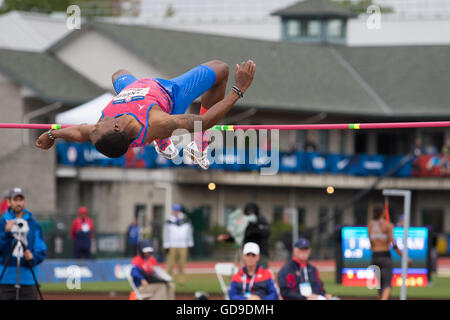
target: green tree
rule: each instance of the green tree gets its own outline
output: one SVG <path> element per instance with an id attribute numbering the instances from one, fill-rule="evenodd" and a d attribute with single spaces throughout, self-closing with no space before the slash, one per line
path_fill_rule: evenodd
<path id="1" fill-rule="evenodd" d="M 14 10 L 25 11 L 33 11 L 38 12 L 49 13 L 55 11 L 65 11 L 70 2 L 69 0 L 4 0 L 3 4 L 1 8 L 0 12 L 6 12 Z"/>
<path id="2" fill-rule="evenodd" d="M 341 1 L 335 1 L 336 4 L 348 9 L 353 13 L 358 14 L 367 13 L 367 8 L 372 5 L 373 5 L 373 1 L 371 0 L 360 0 L 358 1 L 345 0 Z M 380 8 L 381 13 L 392 13 L 393 9 L 389 7 L 383 7 L 379 6 Z"/>
<path id="3" fill-rule="evenodd" d="M 116 15 L 120 14 L 120 6 L 123 0 L 95 0 L 97 1 L 89 0 L 4 0 L 3 4 L 0 9 L 0 13 L 4 13 L 15 10 L 20 11 L 48 13 L 61 11 L 66 12 L 68 6 L 73 5 L 79 5 L 82 11 L 86 13 L 85 15 L 90 16 L 96 15 L 107 16 Z"/>

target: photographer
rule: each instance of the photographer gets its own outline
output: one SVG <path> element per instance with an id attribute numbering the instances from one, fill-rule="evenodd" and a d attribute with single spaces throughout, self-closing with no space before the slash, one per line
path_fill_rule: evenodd
<path id="1" fill-rule="evenodd" d="M 245 229 L 242 241 L 239 241 L 230 234 L 222 234 L 217 237 L 217 241 L 235 242 L 241 246 L 248 242 L 255 242 L 259 246 L 261 254 L 260 263 L 263 267 L 267 268 L 269 261 L 269 245 L 270 227 L 267 221 L 264 216 L 260 214 L 259 206 L 255 203 L 251 202 L 246 204 L 243 214 L 246 219 L 248 223 Z M 233 227 L 236 230 L 238 226 L 237 225 Z M 239 220 L 238 224 L 242 224 Z"/>
<path id="2" fill-rule="evenodd" d="M 19 293 L 19 300 L 37 300 L 37 288 L 30 267 L 30 263 L 37 278 L 37 270 L 36 266 L 44 260 L 46 256 L 46 246 L 44 242 L 42 229 L 40 225 L 34 218 L 32 214 L 24 208 L 26 203 L 23 191 L 19 188 L 15 188 L 11 192 L 9 199 L 9 203 L 10 207 L 0 219 L 0 274 L 4 272 L 3 276 L 0 283 L 0 300 L 15 300 L 17 291 L 16 285 L 20 284 Z M 5 265 L 12 248 L 15 243 L 18 237 L 25 247 L 16 246 L 9 261 L 8 265 Z M 20 255 L 20 265 L 19 274 L 17 271 L 17 256 Z M 18 275 L 20 281 L 17 283 Z"/>

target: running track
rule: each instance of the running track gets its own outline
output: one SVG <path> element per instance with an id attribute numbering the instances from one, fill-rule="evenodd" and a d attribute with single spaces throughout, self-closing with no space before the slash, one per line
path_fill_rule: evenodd
<path id="1" fill-rule="evenodd" d="M 200 274 L 215 273 L 214 268 L 215 264 L 222 261 L 197 261 L 193 262 L 188 262 L 185 268 L 185 274 Z M 335 260 L 310 260 L 311 264 L 318 268 L 319 272 L 334 272 L 336 267 Z M 442 257 L 438 259 L 438 266 L 437 270 L 439 275 L 443 275 L 450 276 L 450 257 Z M 274 272 L 278 272 L 280 268 L 284 265 L 284 261 L 278 261 L 276 262 L 270 262 L 269 265 L 270 269 Z M 161 267 L 165 267 L 164 263 Z M 229 261 L 223 261 L 226 262 L 231 262 Z"/>

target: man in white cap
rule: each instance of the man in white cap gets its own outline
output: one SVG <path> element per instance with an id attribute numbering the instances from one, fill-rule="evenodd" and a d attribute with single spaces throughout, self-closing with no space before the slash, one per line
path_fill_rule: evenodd
<path id="1" fill-rule="evenodd" d="M 278 294 L 274 284 L 274 278 L 272 272 L 259 264 L 260 254 L 260 250 L 259 245 L 253 242 L 248 242 L 244 244 L 243 251 L 243 257 L 244 265 L 237 273 L 233 275 L 230 286 L 229 294 L 230 300 L 278 300 Z"/>

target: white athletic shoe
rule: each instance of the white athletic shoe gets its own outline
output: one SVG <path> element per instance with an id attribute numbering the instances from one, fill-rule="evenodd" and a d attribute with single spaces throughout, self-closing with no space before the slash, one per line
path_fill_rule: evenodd
<path id="1" fill-rule="evenodd" d="M 166 150 L 161 150 L 158 146 L 155 140 L 154 145 L 156 152 L 161 155 L 167 159 L 171 160 L 178 156 L 178 151 L 176 147 L 174 145 L 171 139 L 169 139 L 170 143 L 165 149 Z"/>
<path id="2" fill-rule="evenodd" d="M 205 170 L 209 168 L 210 163 L 207 157 L 207 152 L 208 148 L 207 148 L 202 152 L 198 150 L 197 144 L 193 141 L 192 140 L 183 150 L 183 156 L 187 156 L 191 158 L 194 162 L 196 164 L 201 168 Z"/>

